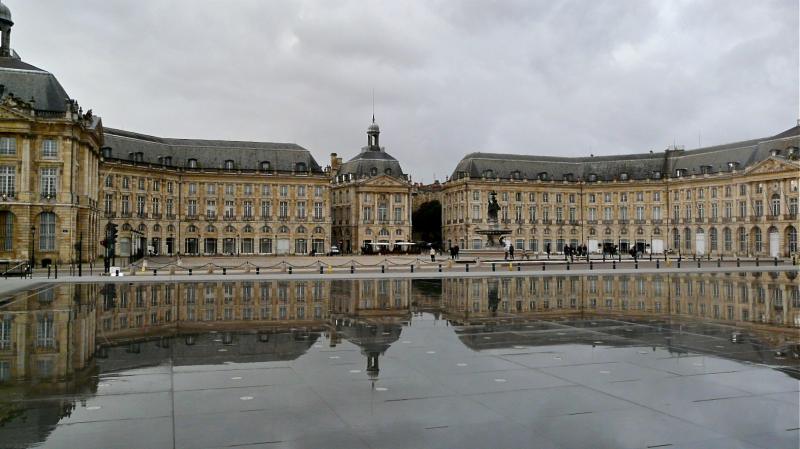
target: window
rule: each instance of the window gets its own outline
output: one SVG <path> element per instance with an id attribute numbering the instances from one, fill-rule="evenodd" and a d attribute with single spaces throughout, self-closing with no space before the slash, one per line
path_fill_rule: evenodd
<path id="1" fill-rule="evenodd" d="M 16 139 L 13 137 L 0 137 L 0 155 L 16 155 Z"/>
<path id="2" fill-rule="evenodd" d="M 262 161 L 260 164 L 260 170 L 264 172 L 269 171 L 271 168 L 270 162 L 268 161 Z"/>
<path id="3" fill-rule="evenodd" d="M 225 218 L 235 218 L 235 202 L 231 200 L 226 200 L 224 203 L 224 214 Z"/>
<path id="4" fill-rule="evenodd" d="M 772 216 L 776 216 L 780 215 L 780 196 L 776 194 L 772 196 L 771 203 L 771 214 Z"/>
<path id="5" fill-rule="evenodd" d="M 285 197 L 288 196 L 288 186 L 286 185 L 281 185 L 279 188 L 279 193 L 281 197 Z"/>
<path id="6" fill-rule="evenodd" d="M 271 213 L 271 202 L 269 201 L 261 201 L 261 216 L 264 217 L 270 217 Z"/>
<path id="7" fill-rule="evenodd" d="M 187 215 L 190 216 L 195 216 L 198 214 L 197 209 L 197 200 L 191 199 L 189 199 L 187 205 Z"/>
<path id="8" fill-rule="evenodd" d="M 56 223 L 56 215 L 52 212 L 43 212 L 39 217 L 39 228 L 40 242 L 39 247 L 40 251 L 55 251 Z"/>
<path id="9" fill-rule="evenodd" d="M 232 160 L 225 160 L 224 163 L 224 169 L 227 170 L 233 170 L 234 168 L 234 161 Z"/>
<path id="10" fill-rule="evenodd" d="M 13 196 L 15 192 L 15 184 L 16 166 L 0 166 L 0 194 L 4 195 Z"/>
<path id="11" fill-rule="evenodd" d="M 191 195 L 196 195 L 197 193 L 197 184 L 195 183 L 189 183 L 188 186 L 188 194 Z"/>
<path id="12" fill-rule="evenodd" d="M 225 195 L 230 196 L 231 196 L 235 194 L 235 188 L 234 184 L 225 184 Z"/>
<path id="13" fill-rule="evenodd" d="M 42 158 L 56 158 L 58 155 L 57 141 L 54 139 L 44 139 L 42 142 Z"/>
<path id="14" fill-rule="evenodd" d="M 0 251 L 12 251 L 13 247 L 13 223 L 14 215 L 8 211 L 2 211 L 0 214 Z"/>
<path id="15" fill-rule="evenodd" d="M 58 180 L 57 175 L 58 168 L 42 168 L 41 171 L 41 192 L 42 196 L 51 197 L 55 197 L 57 190 L 57 184 Z"/>
<path id="16" fill-rule="evenodd" d="M 294 169 L 298 172 L 303 172 L 307 171 L 307 166 L 305 163 L 301 162 L 300 162 L 296 164 L 296 169 Z"/>
<path id="17" fill-rule="evenodd" d="M 189 168 L 197 168 L 198 166 L 197 160 L 192 158 L 193 159 L 188 159 L 188 164 L 187 164 Z"/>
<path id="18" fill-rule="evenodd" d="M 323 203 L 321 202 L 315 202 L 314 205 L 314 219 L 318 219 L 319 220 L 323 218 Z"/>
<path id="19" fill-rule="evenodd" d="M 304 185 L 299 185 L 298 187 L 297 185 L 296 196 L 299 197 L 305 197 L 306 195 L 306 186 Z"/>
<path id="20" fill-rule="evenodd" d="M 252 218 L 253 216 L 253 202 L 251 201 L 244 201 L 243 204 L 243 214 L 245 218 Z"/>
<path id="21" fill-rule="evenodd" d="M 301 219 L 305 219 L 306 217 L 306 202 L 304 201 L 298 201 L 296 205 L 297 218 Z"/>
<path id="22" fill-rule="evenodd" d="M 288 202 L 286 201 L 281 201 L 279 204 L 279 217 L 282 218 L 288 218 Z"/>

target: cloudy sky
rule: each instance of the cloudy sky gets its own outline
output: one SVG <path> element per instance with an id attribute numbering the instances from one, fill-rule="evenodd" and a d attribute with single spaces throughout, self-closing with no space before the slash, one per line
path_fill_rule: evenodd
<path id="1" fill-rule="evenodd" d="M 72 97 L 104 118 L 105 125 L 159 136 L 295 142 L 309 149 L 323 166 L 333 151 L 349 159 L 365 144 L 373 93 L 382 142 L 417 182 L 448 176 L 461 156 L 474 151 L 564 155 L 605 154 L 661 150 L 674 142 L 687 148 L 771 135 L 796 125 L 798 113 L 798 0 L 583 0 L 579 1 L 533 0 L 427 0 L 423 1 L 253 0 L 3 0 L 11 9 L 15 23 L 12 44 L 24 60 L 54 73 Z"/>

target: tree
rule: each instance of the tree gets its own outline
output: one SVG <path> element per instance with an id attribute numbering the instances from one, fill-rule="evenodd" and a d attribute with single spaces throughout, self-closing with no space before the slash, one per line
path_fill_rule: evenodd
<path id="1" fill-rule="evenodd" d="M 417 241 L 424 241 L 439 246 L 442 240 L 441 217 L 442 210 L 440 201 L 434 200 L 421 204 L 417 210 L 412 213 L 412 238 Z"/>

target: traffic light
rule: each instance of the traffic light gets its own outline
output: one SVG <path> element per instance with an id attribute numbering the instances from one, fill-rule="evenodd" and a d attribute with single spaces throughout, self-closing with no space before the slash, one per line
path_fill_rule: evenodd
<path id="1" fill-rule="evenodd" d="M 108 229 L 108 235 L 107 242 L 109 247 L 111 247 L 115 246 L 118 234 L 117 224 L 109 224 Z"/>

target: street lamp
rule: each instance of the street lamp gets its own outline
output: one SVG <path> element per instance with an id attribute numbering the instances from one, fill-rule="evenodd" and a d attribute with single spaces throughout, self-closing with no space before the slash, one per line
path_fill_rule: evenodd
<path id="1" fill-rule="evenodd" d="M 30 241 L 30 264 L 31 274 L 35 264 L 35 245 L 34 241 L 35 237 L 35 226 L 31 226 L 30 229 L 31 236 Z"/>

